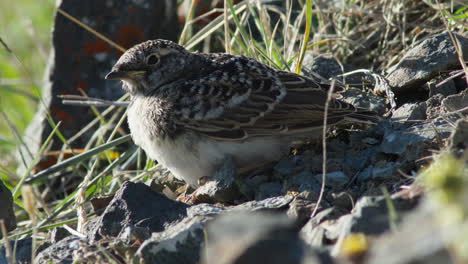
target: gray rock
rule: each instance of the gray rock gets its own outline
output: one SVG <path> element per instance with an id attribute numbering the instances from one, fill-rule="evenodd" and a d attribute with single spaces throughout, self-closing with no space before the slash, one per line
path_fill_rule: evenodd
<path id="1" fill-rule="evenodd" d="M 442 100 L 442 104 L 447 110 L 451 112 L 460 110 L 468 107 L 468 89 L 466 89 L 458 94 L 452 95 L 449 96 Z M 468 109 L 458 112 L 461 114 L 468 114 Z"/>
<path id="2" fill-rule="evenodd" d="M 351 214 L 343 216 L 333 226 L 329 227 L 327 234 L 326 234 L 329 239 L 338 239 L 332 251 L 332 255 L 338 255 L 343 239 L 351 233 L 363 233 L 367 235 L 374 235 L 381 234 L 389 230 L 393 224 L 397 225 L 401 222 L 402 218 L 400 217 L 404 212 L 408 212 L 417 205 L 417 199 L 392 199 L 391 201 L 395 210 L 396 218 L 392 219 L 386 202 L 383 197 L 362 197 L 357 203 Z"/>
<path id="3" fill-rule="evenodd" d="M 128 240 L 135 236 L 144 238 L 153 232 L 160 232 L 164 230 L 166 225 L 177 220 L 181 219 L 186 216 L 186 209 L 188 205 L 183 203 L 174 201 L 159 193 L 153 192 L 149 187 L 142 183 L 125 182 L 119 190 L 115 194 L 113 199 L 100 217 L 95 222 L 90 223 L 91 235 L 90 233 L 91 240 L 99 240 L 102 236 L 109 237 L 118 237 L 123 240 Z"/>
<path id="4" fill-rule="evenodd" d="M 355 88 L 350 88 L 341 94 L 343 96 L 342 100 L 355 106 L 373 111 L 381 115 L 387 111 L 386 103 L 384 98 L 377 96 L 372 93 L 363 91 L 363 90 Z"/>
<path id="5" fill-rule="evenodd" d="M 294 200 L 289 204 L 289 208 L 286 214 L 291 218 L 296 220 L 297 224 L 301 227 L 309 220 L 314 209 L 317 205 L 318 195 L 313 194 L 309 192 L 303 192 L 294 198 Z M 319 212 L 326 206 L 327 206 L 326 202 L 322 202 L 319 207 L 318 212 Z"/>
<path id="6" fill-rule="evenodd" d="M 283 185 L 279 183 L 275 182 L 267 182 L 269 183 L 264 183 L 259 186 L 255 196 L 255 200 L 263 200 L 267 198 L 279 196 L 283 194 L 282 191 Z"/>
<path id="7" fill-rule="evenodd" d="M 2 181 L 0 180 L 0 218 L 5 224 L 7 231 L 11 231 L 15 229 L 16 227 L 16 219 L 13 208 L 13 198 L 11 193 L 8 188 L 4 185 Z M 0 232 L 0 238 L 2 238 L 2 232 Z"/>
<path id="8" fill-rule="evenodd" d="M 31 237 L 26 239 L 19 239 L 15 241 L 10 241 L 10 247 L 13 252 L 12 253 L 14 257 L 14 261 L 16 261 L 16 263 L 26 264 L 31 263 L 32 253 L 32 241 Z M 9 264 L 6 257 L 6 250 L 3 242 L 0 248 L 0 262 L 1 264 L 6 263 L 4 264 Z"/>
<path id="9" fill-rule="evenodd" d="M 447 248 L 447 241 L 450 241 L 442 231 L 436 220 L 438 212 L 433 209 L 425 202 L 415 210 L 409 214 L 398 228 L 398 232 L 388 233 L 373 241 L 367 256 L 367 263 L 397 264 L 414 263 L 426 263 L 430 264 L 449 263 L 453 263 L 453 251 Z M 454 230 L 450 230 L 449 232 L 456 231 Z"/>
<path id="10" fill-rule="evenodd" d="M 371 165 L 358 174 L 357 179 L 360 182 L 371 180 L 378 180 L 380 181 L 387 180 L 397 179 L 401 176 L 397 173 L 397 169 L 402 165 L 400 163 L 396 162 L 389 162 L 382 165 L 379 166 L 379 167 Z"/>
<path id="11" fill-rule="evenodd" d="M 59 263 L 68 264 L 75 263 L 80 257 L 80 261 L 86 261 L 82 257 L 76 254 L 80 249 L 84 250 L 89 244 L 85 240 L 81 240 L 75 236 L 69 236 L 56 243 L 52 244 L 37 255 L 34 261 L 39 264 Z"/>
<path id="12" fill-rule="evenodd" d="M 311 52 L 307 52 L 304 57 L 302 69 L 302 74 L 306 76 L 315 80 L 323 79 L 324 80 L 335 79 L 343 83 L 353 84 L 354 86 L 358 86 L 362 83 L 362 79 L 365 78 L 365 74 L 361 73 L 356 73 L 351 75 L 345 76 L 341 76 L 343 73 L 348 72 L 355 70 L 355 68 L 347 64 L 341 64 L 332 56 L 323 54 L 315 55 Z M 295 62 L 292 66 L 295 67 Z"/>
<path id="13" fill-rule="evenodd" d="M 450 138 L 450 149 L 461 156 L 464 152 L 464 151 L 468 151 L 468 120 L 466 119 L 461 119 L 456 122 L 455 127 Z"/>
<path id="14" fill-rule="evenodd" d="M 308 222 L 301 230 L 301 236 L 305 242 L 314 247 L 321 247 L 325 246 L 326 241 L 333 243 L 332 255 L 336 256 L 339 252 L 343 239 L 351 233 L 363 233 L 367 235 L 378 235 L 387 231 L 391 228 L 391 224 L 399 224 L 402 219 L 401 215 L 412 210 L 417 204 L 418 199 L 391 199 L 397 217 L 393 220 L 390 216 L 389 209 L 385 200 L 383 197 L 362 197 L 356 204 L 355 207 L 350 214 L 343 215 L 336 220 L 336 208 L 332 208 L 326 209 L 319 213 Z"/>
<path id="15" fill-rule="evenodd" d="M 442 112 L 443 114 L 442 100 L 443 102 L 444 96 L 441 94 L 437 94 L 431 97 L 425 102 L 427 107 L 426 112 L 427 119 L 435 119 L 439 117 Z"/>
<path id="16" fill-rule="evenodd" d="M 269 198 L 259 201 L 251 201 L 232 207 L 228 209 L 229 212 L 234 211 L 236 212 L 243 211 L 249 212 L 254 211 L 278 211 L 278 210 L 286 208 L 291 202 L 294 198 L 293 196 L 289 195 L 284 195 L 286 196 L 281 196 Z"/>
<path id="17" fill-rule="evenodd" d="M 321 184 L 316 178 L 314 174 L 307 170 L 305 170 L 295 175 L 286 178 L 285 188 L 289 190 L 289 189 L 293 189 L 299 191 L 299 192 L 308 191 L 314 193 L 318 193 L 320 192 Z"/>
<path id="18" fill-rule="evenodd" d="M 187 217 L 204 216 L 214 216 L 219 214 L 224 211 L 224 208 L 209 204 L 199 204 L 191 206 L 187 209 Z"/>
<path id="19" fill-rule="evenodd" d="M 349 181 L 349 178 L 343 172 L 339 171 L 335 172 L 332 172 L 324 174 L 326 178 L 325 183 L 326 186 L 331 188 L 334 190 L 340 190 L 344 188 Z M 318 174 L 313 177 L 317 180 L 317 181 L 321 183 L 322 181 L 322 174 Z"/>
<path id="20" fill-rule="evenodd" d="M 280 160 L 273 168 L 274 172 L 278 173 L 283 176 L 292 175 L 290 174 L 296 173 L 302 169 L 304 165 L 302 160 L 301 157 L 297 156 L 292 156 L 294 157 L 286 157 Z"/>
<path id="21" fill-rule="evenodd" d="M 104 77 L 122 53 L 122 52 L 101 40 L 66 17 L 57 13 L 55 17 L 52 39 L 53 47 L 50 54 L 46 79 L 47 83 L 42 88 L 43 104 L 39 104 L 40 108 L 26 131 L 24 139 L 31 153 L 37 153 L 44 140 L 49 136 L 52 129 L 45 114 L 49 113 L 55 122 L 62 121 L 60 129 L 65 138 L 69 139 L 96 117 L 90 107 L 85 108 L 71 105 L 63 105 L 58 95 L 67 94 L 81 95 L 78 89 L 82 89 L 90 96 L 113 101 L 123 95 L 120 82 L 105 81 Z M 83 0 L 73 0 L 71 1 L 58 1 L 57 7 L 73 15 L 73 17 L 113 40 L 125 49 L 149 39 L 160 38 L 168 39 L 177 41 L 179 30 L 176 13 L 177 6 L 175 1 L 155 1 L 111 0 L 105 1 Z M 70 143 L 72 148 L 83 148 L 89 140 L 95 130 L 91 129 L 81 137 Z M 63 144 L 59 138 L 54 135 L 53 144 L 49 150 L 60 150 Z M 35 157 L 26 156 L 29 162 Z M 29 153 L 23 150 L 23 154 Z"/>
<path id="22" fill-rule="evenodd" d="M 50 241 L 52 243 L 56 243 L 65 238 L 71 235 L 68 230 L 62 227 L 55 227 L 57 228 L 53 228 L 49 233 Z"/>
<path id="23" fill-rule="evenodd" d="M 447 96 L 455 94 L 457 91 L 455 84 L 453 80 L 451 80 L 442 84 L 437 84 L 435 80 L 431 81 L 430 81 L 425 84 L 427 88 L 429 91 L 429 95 L 430 97 L 437 94 L 442 94 L 443 96 Z"/>
<path id="24" fill-rule="evenodd" d="M 318 252 L 308 249 L 300 239 L 292 221 L 283 215 L 275 214 L 242 214 L 238 213 L 224 215 L 208 225 L 207 234 L 207 243 L 203 258 L 203 264 L 231 264 L 238 263 L 247 264 L 260 263 L 281 264 L 288 263 L 292 264 L 297 263 L 324 263 Z"/>
<path id="25" fill-rule="evenodd" d="M 387 130 L 382 143 L 380 147 L 380 151 L 387 154 L 395 154 L 400 155 L 406 152 L 409 146 L 413 144 L 423 143 L 426 141 L 431 141 L 436 135 L 434 131 L 428 131 L 424 134 L 413 130 L 416 128 L 430 128 L 423 126 L 415 126 L 410 129 L 406 130 Z"/>
<path id="26" fill-rule="evenodd" d="M 418 103 L 408 103 L 404 104 L 398 108 L 393 112 L 392 119 L 398 122 L 412 124 L 418 121 L 422 121 L 426 119 L 426 111 L 427 107 L 425 102 L 422 102 Z"/>
<path id="27" fill-rule="evenodd" d="M 400 92 L 409 91 L 417 88 L 441 72 L 456 68 L 461 68 L 455 48 L 447 32 L 446 32 L 429 37 L 418 45 L 407 52 L 400 62 L 389 70 L 387 77 L 389 83 L 393 88 L 394 92 Z M 454 33 L 460 44 L 466 61 L 468 58 L 468 38 Z"/>
<path id="28" fill-rule="evenodd" d="M 196 216 L 186 218 L 179 222 L 180 223 L 170 225 L 162 232 L 153 233 L 152 236 L 143 243 L 138 250 L 133 260 L 137 263 L 142 263 L 189 264 L 193 264 L 200 263 L 200 253 L 205 240 L 204 229 L 207 222 L 213 217 Z"/>
<path id="29" fill-rule="evenodd" d="M 222 167 L 216 172 L 210 180 L 196 190 L 196 195 L 193 202 L 196 203 L 206 202 L 210 203 L 219 202 L 229 203 L 241 197 L 241 193 L 238 188 L 238 185 L 236 184 L 237 172 L 235 164 L 231 157 L 227 157 L 224 162 Z"/>

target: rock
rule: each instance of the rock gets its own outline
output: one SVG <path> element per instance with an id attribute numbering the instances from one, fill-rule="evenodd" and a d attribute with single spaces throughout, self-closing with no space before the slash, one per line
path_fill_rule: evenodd
<path id="1" fill-rule="evenodd" d="M 299 239 L 298 233 L 293 224 L 293 222 L 283 215 L 275 214 L 243 214 L 238 213 L 223 215 L 208 225 L 207 234 L 207 244 L 203 256 L 203 264 L 226 264 L 243 263 L 241 264 L 260 263 L 280 264 L 288 263 L 292 264 L 297 263 L 323 263 L 319 254 L 307 248 L 303 242 Z"/>
<path id="2" fill-rule="evenodd" d="M 275 182 L 267 182 L 269 183 L 264 183 L 259 186 L 256 194 L 255 195 L 255 200 L 263 200 L 267 198 L 279 196 L 283 194 L 282 190 L 283 186 L 282 184 Z"/>
<path id="3" fill-rule="evenodd" d="M 350 88 L 341 94 L 343 96 L 342 100 L 353 105 L 353 106 L 370 110 L 382 115 L 387 111 L 386 103 L 384 98 L 377 96 L 372 93 L 363 91 L 363 90 L 355 88 Z"/>
<path id="4" fill-rule="evenodd" d="M 5 224 L 7 231 L 11 231 L 15 229 L 16 227 L 16 219 L 13 208 L 13 198 L 11 193 L 9 189 L 5 186 L 1 180 L 0 181 L 0 218 Z M 0 233 L 0 238 L 4 237 L 3 236 L 1 230 Z"/>
<path id="5" fill-rule="evenodd" d="M 466 151 L 468 151 L 468 120 L 466 119 L 461 119 L 456 122 L 455 127 L 450 138 L 450 143 L 449 145 L 451 150 L 460 156 Z"/>
<path id="6" fill-rule="evenodd" d="M 349 179 L 343 172 L 339 171 L 335 172 L 325 173 L 326 178 L 325 183 L 326 186 L 331 188 L 334 190 L 340 190 L 344 188 L 349 181 Z M 322 174 L 318 174 L 313 177 L 321 184 L 322 180 Z"/>
<path id="7" fill-rule="evenodd" d="M 345 72 L 349 72 L 354 70 L 354 68 L 347 64 L 342 64 L 337 61 L 333 56 L 329 55 L 319 54 L 321 55 L 315 55 L 308 51 L 305 55 L 302 66 L 302 74 L 306 76 L 315 80 L 320 80 L 321 78 L 325 80 L 335 79 L 343 83 L 349 83 L 357 86 L 362 83 L 362 79 L 365 78 L 365 74 L 361 73 L 356 73 L 351 75 L 345 76 L 340 76 Z M 293 68 L 295 67 L 295 63 L 293 63 Z"/>
<path id="8" fill-rule="evenodd" d="M 277 211 L 286 208 L 294 198 L 294 197 L 290 195 L 286 195 L 284 196 L 274 197 L 259 201 L 251 201 L 232 207 L 227 210 L 230 211 L 236 211 L 234 212 L 245 211 L 249 212 L 252 211 Z"/>
<path id="9" fill-rule="evenodd" d="M 435 80 L 434 81 L 430 81 L 426 83 L 426 86 L 429 91 L 429 95 L 430 97 L 437 94 L 442 94 L 443 96 L 447 96 L 455 94 L 457 91 L 455 84 L 453 80 L 451 80 L 442 84 L 437 84 Z"/>
<path id="10" fill-rule="evenodd" d="M 86 248 L 85 245 L 89 246 L 86 241 L 82 240 L 75 236 L 69 236 L 56 243 L 51 244 L 51 245 L 42 251 L 38 253 L 34 261 L 34 262 L 38 264 L 59 263 L 68 264 L 75 263 L 79 257 L 80 262 L 85 260 L 78 254 L 74 254 L 81 249 L 83 250 Z"/>
<path id="11" fill-rule="evenodd" d="M 307 191 L 314 193 L 319 193 L 321 188 L 321 184 L 315 176 L 314 174 L 307 170 L 305 170 L 295 175 L 286 178 L 285 187 L 288 190 L 296 190 L 300 192 Z"/>
<path id="12" fill-rule="evenodd" d="M 426 263 L 430 264 L 449 263 L 453 263 L 453 250 L 447 248 L 447 239 L 441 231 L 448 228 L 441 229 L 435 220 L 438 212 L 431 210 L 427 203 L 422 204 L 407 216 L 399 227 L 397 232 L 388 233 L 373 241 L 369 251 L 366 263 L 398 264 L 411 263 Z"/>
<path id="13" fill-rule="evenodd" d="M 397 179 L 400 177 L 396 170 L 401 166 L 401 164 L 397 162 L 389 162 L 378 166 L 371 165 L 358 174 L 357 178 L 358 182 L 361 182 L 371 180 L 383 181 L 388 180 Z"/>
<path id="14" fill-rule="evenodd" d="M 410 124 L 410 125 L 416 122 L 425 120 L 426 118 L 426 111 L 427 107 L 425 102 L 421 102 L 419 103 L 406 103 L 401 106 L 394 111 L 392 117 L 392 119 L 398 122 Z"/>
<path id="15" fill-rule="evenodd" d="M 10 247 L 16 263 L 22 263 L 26 264 L 31 263 L 32 253 L 32 241 L 31 237 L 26 239 L 19 239 L 14 241 L 10 241 Z M 1 264 L 6 263 L 4 264 L 9 264 L 8 259 L 6 256 L 6 250 L 4 246 L 4 242 L 0 248 L 0 262 Z"/>
<path id="16" fill-rule="evenodd" d="M 441 113 L 443 113 L 442 101 L 444 98 L 445 97 L 441 94 L 436 94 L 428 99 L 426 102 L 427 109 L 426 110 L 427 119 L 435 119 L 439 117 Z"/>
<path id="17" fill-rule="evenodd" d="M 460 110 L 468 107 L 468 89 L 467 89 L 458 94 L 452 95 L 451 95 L 442 100 L 442 104 L 445 108 L 446 110 L 451 112 Z M 466 109 L 460 112 L 462 114 L 468 114 L 468 109 Z"/>
<path id="18" fill-rule="evenodd" d="M 395 210 L 396 218 L 391 218 L 386 200 L 383 196 L 375 197 L 366 196 L 359 199 L 351 213 L 344 215 L 334 207 L 326 209 L 320 212 L 308 221 L 301 231 L 301 236 L 307 244 L 313 247 L 333 246 L 332 255 L 338 255 L 343 239 L 351 233 L 362 233 L 375 236 L 383 233 L 387 231 L 391 228 L 391 224 L 399 224 L 402 219 L 402 214 L 410 211 L 417 205 L 418 199 L 404 199 L 400 198 L 390 199 Z"/>
<path id="19" fill-rule="evenodd" d="M 289 208 L 287 214 L 290 218 L 295 219 L 298 226 L 301 227 L 309 220 L 314 209 L 317 205 L 318 196 L 313 194 L 309 192 L 303 192 L 294 198 L 294 200 L 289 204 Z M 322 202 L 319 207 L 318 212 L 319 212 L 326 206 L 326 202 Z"/>
<path id="20" fill-rule="evenodd" d="M 99 240 L 102 236 L 109 237 L 118 237 L 126 241 L 139 234 L 144 233 L 148 235 L 154 232 L 160 232 L 164 230 L 166 225 L 177 220 L 179 220 L 186 216 L 186 209 L 188 205 L 168 199 L 167 197 L 159 193 L 153 192 L 151 188 L 142 183 L 125 182 L 119 190 L 115 194 L 113 199 L 100 217 L 94 223 L 90 224 L 91 234 L 91 240 Z M 141 229 L 147 230 L 146 232 Z"/>
<path id="21" fill-rule="evenodd" d="M 394 92 L 400 92 L 413 91 L 435 76 L 442 72 L 461 67 L 453 44 L 448 33 L 444 32 L 427 38 L 418 45 L 408 51 L 399 63 L 390 69 L 386 77 Z M 465 60 L 468 60 L 468 38 L 455 33 L 453 33 L 461 45 Z"/>
<path id="22" fill-rule="evenodd" d="M 292 175 L 290 174 L 296 173 L 301 170 L 302 170 L 304 166 L 302 158 L 299 156 L 294 156 L 292 157 L 286 157 L 280 160 L 273 168 L 274 172 L 275 172 L 283 176 Z"/>
<path id="23" fill-rule="evenodd" d="M 222 166 L 215 174 L 210 180 L 196 190 L 194 196 L 193 203 L 201 203 L 206 202 L 210 203 L 219 202 L 227 203 L 232 202 L 239 198 L 241 194 L 236 183 L 237 173 L 236 166 L 232 158 L 228 157 L 225 161 Z"/>
<path id="24" fill-rule="evenodd" d="M 416 144 L 423 144 L 434 139 L 436 135 L 434 130 L 427 126 L 423 124 L 421 125 L 416 125 L 404 130 L 392 130 L 390 129 L 386 131 L 383 142 L 380 146 L 380 151 L 387 154 L 392 154 L 401 155 L 407 152 L 409 147 Z M 424 133 L 419 133 L 420 131 L 424 131 Z M 422 129 L 430 129 L 426 131 Z"/>
<path id="25" fill-rule="evenodd" d="M 199 205 L 194 205 L 187 208 L 187 216 L 189 217 L 202 216 L 214 216 L 224 211 L 224 208 L 209 204 L 197 204 Z"/>
<path id="26" fill-rule="evenodd" d="M 26 131 L 24 139 L 31 153 L 37 153 L 41 145 L 52 131 L 46 113 L 49 113 L 55 122 L 62 121 L 60 129 L 65 138 L 69 139 L 96 117 L 90 107 L 85 108 L 71 105 L 63 105 L 58 95 L 66 94 L 81 95 L 80 88 L 89 96 L 109 100 L 115 100 L 124 94 L 120 82 L 104 81 L 104 77 L 122 53 L 114 47 L 100 39 L 59 13 L 56 13 L 52 38 L 53 47 L 47 68 L 47 82 L 42 88 L 43 104 L 39 104 L 40 108 Z M 154 1 L 112 0 L 104 1 L 82 0 L 76 1 L 59 1 L 57 7 L 67 12 L 80 21 L 113 40 L 125 49 L 149 39 L 160 38 L 177 41 L 179 31 L 176 13 L 177 4 L 173 1 Z M 74 141 L 68 141 L 72 148 L 84 148 L 95 130 L 92 129 Z M 60 150 L 63 144 L 59 138 L 54 136 L 52 145 L 49 150 Z M 51 157 L 46 163 L 44 159 L 44 165 L 56 162 Z M 30 164 L 33 158 L 26 155 L 26 163 Z M 38 169 L 44 168 L 39 164 Z"/>
<path id="27" fill-rule="evenodd" d="M 205 239 L 204 232 L 205 225 L 212 217 L 195 216 L 186 218 L 176 224 L 171 224 L 162 232 L 153 233 L 151 237 L 144 242 L 138 250 L 134 259 L 135 263 L 142 263 L 187 264 L 192 264 L 200 263 L 200 256 Z"/>
<path id="28" fill-rule="evenodd" d="M 65 238 L 71 235 L 68 230 L 62 227 L 55 227 L 57 228 L 53 228 L 49 233 L 50 241 L 52 243 L 56 243 Z"/>

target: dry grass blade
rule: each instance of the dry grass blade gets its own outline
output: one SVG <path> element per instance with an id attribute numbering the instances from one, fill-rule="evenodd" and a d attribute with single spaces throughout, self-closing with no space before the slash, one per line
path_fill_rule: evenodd
<path id="1" fill-rule="evenodd" d="M 0 228 L 2 235 L 5 247 L 5 253 L 8 263 L 14 264 L 15 262 L 16 264 L 16 259 L 15 259 L 11 245 L 9 240 L 8 233 L 5 223 L 3 219 L 0 219 Z"/>
<path id="2" fill-rule="evenodd" d="M 327 152 L 326 133 L 327 129 L 328 115 L 329 105 L 332 98 L 334 88 L 335 84 L 335 80 L 332 80 L 329 91 L 328 91 L 327 95 L 327 99 L 324 106 L 323 120 L 322 139 L 322 151 L 323 155 L 322 162 L 322 182 L 319 197 L 318 197 L 316 205 L 311 215 L 311 217 L 315 217 L 317 210 L 318 210 L 324 194 L 326 182 L 327 160 Z"/>
<path id="3" fill-rule="evenodd" d="M 109 44 L 123 53 L 127 50 L 116 43 L 90 27 L 80 21 L 60 8 L 54 7 L 57 11 L 58 12 L 78 25 L 82 27 L 96 36 Z"/>

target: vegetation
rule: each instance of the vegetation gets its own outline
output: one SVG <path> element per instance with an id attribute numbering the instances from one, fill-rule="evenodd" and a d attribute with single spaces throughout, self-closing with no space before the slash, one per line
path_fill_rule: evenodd
<path id="1" fill-rule="evenodd" d="M 6 7 L 0 10 L 0 37 L 2 41 L 0 48 L 0 156 L 0 178 L 13 192 L 19 228 L 8 235 L 12 239 L 27 237 L 35 233 L 39 240 L 45 238 L 45 232 L 54 227 L 68 224 L 80 232 L 91 211 L 88 201 L 95 196 L 113 193 L 124 180 L 138 180 L 149 181 L 155 176 L 164 177 L 164 171 L 150 160 L 146 160 L 136 148 L 121 150 L 115 147 L 119 143 L 128 141 L 128 136 L 119 137 L 117 132 L 125 117 L 121 108 L 110 106 L 102 111 L 96 109 L 96 122 L 100 122 L 102 129 L 98 130 L 84 153 L 72 153 L 72 158 L 66 160 L 62 155 L 57 164 L 42 173 L 32 185 L 25 185 L 25 179 L 33 176 L 33 169 L 46 151 L 47 141 L 39 153 L 34 153 L 35 159 L 24 175 L 17 175 L 14 151 L 21 141 L 19 137 L 24 131 L 36 110 L 50 46 L 50 33 L 53 20 L 54 7 L 50 0 L 40 4 L 33 0 L 22 0 L 12 4 L 6 0 L 0 0 L 1 6 Z M 406 49 L 425 36 L 448 29 L 460 32 L 467 30 L 468 7 L 459 1 L 438 1 L 434 0 L 416 1 L 398 0 L 390 1 L 345 0 L 338 6 L 325 5 L 323 1 L 279 1 L 275 4 L 266 4 L 262 1 L 242 1 L 236 5 L 228 0 L 219 15 L 206 25 L 196 24 L 201 18 L 187 19 L 179 41 L 191 50 L 197 49 L 206 51 L 221 50 L 253 57 L 275 68 L 297 72 L 301 72 L 301 64 L 306 52 L 321 53 L 331 53 L 340 61 L 381 72 L 398 62 Z M 60 191 L 50 192 L 53 179 L 59 173 L 66 173 L 75 177 L 60 184 Z M 190 14 L 195 14 L 196 5 L 190 5 Z M 56 124 L 54 133 L 60 133 L 60 124 Z M 63 138 L 65 152 L 67 143 L 70 139 Z M 178 192 L 176 186 L 170 191 Z M 222 14 L 233 14 L 226 17 Z"/>

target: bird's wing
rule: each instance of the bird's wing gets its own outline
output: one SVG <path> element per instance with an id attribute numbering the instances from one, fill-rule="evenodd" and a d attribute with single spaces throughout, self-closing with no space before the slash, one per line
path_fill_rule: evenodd
<path id="1" fill-rule="evenodd" d="M 179 96 L 174 106 L 174 115 L 177 125 L 193 130 L 219 140 L 242 140 L 252 136 L 267 135 L 285 135 L 305 132 L 322 126 L 324 110 L 328 87 L 318 83 L 308 78 L 291 73 L 275 71 L 253 60 L 239 61 L 237 57 L 230 66 L 214 71 L 200 79 L 187 81 L 176 86 Z M 329 104 L 328 124 L 336 123 L 344 119 L 344 117 L 356 111 L 353 106 L 333 98 Z M 337 87 L 336 91 L 341 92 L 342 87 Z"/>

